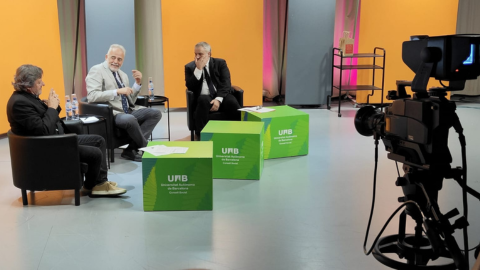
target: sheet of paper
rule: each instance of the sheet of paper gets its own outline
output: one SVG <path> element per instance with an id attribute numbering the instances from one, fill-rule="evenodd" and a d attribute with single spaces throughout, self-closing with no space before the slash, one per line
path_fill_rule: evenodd
<path id="1" fill-rule="evenodd" d="M 275 109 L 267 108 L 261 108 L 255 111 L 256 112 L 261 113 L 272 112 L 270 111 L 275 111 Z"/>
<path id="2" fill-rule="evenodd" d="M 156 149 L 150 153 L 154 155 L 156 156 L 167 155 L 174 153 L 171 151 L 173 150 L 168 148 L 166 149 Z"/>
<path id="3" fill-rule="evenodd" d="M 97 117 L 91 116 L 90 117 L 82 118 L 79 119 L 84 123 L 93 123 L 99 121 L 99 119 Z"/>
<path id="4" fill-rule="evenodd" d="M 276 110 L 274 109 L 258 106 L 254 107 L 249 107 L 238 109 L 240 111 L 255 112 L 260 113 L 264 113 L 274 111 Z"/>
<path id="5" fill-rule="evenodd" d="M 180 154 L 184 154 L 188 151 L 188 147 L 168 147 L 164 145 L 153 145 L 155 146 L 150 146 L 138 149 L 144 151 L 156 156 L 167 155 L 175 153 Z"/>
<path id="6" fill-rule="evenodd" d="M 174 153 L 184 154 L 188 151 L 188 147 L 174 147 Z"/>
<path id="7" fill-rule="evenodd" d="M 139 150 L 151 153 L 152 151 L 156 151 L 156 149 L 166 148 L 166 146 L 164 145 L 156 145 L 154 146 L 149 146 L 141 148 Z"/>

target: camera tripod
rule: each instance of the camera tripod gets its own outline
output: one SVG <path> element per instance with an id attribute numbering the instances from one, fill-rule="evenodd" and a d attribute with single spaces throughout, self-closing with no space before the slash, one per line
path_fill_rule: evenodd
<path id="1" fill-rule="evenodd" d="M 399 220 L 399 230 L 397 235 L 392 235 L 380 238 L 376 244 L 372 253 L 379 262 L 394 269 L 407 269 L 411 270 L 422 269 L 434 269 L 443 270 L 458 269 L 462 270 L 467 269 L 467 258 L 461 251 L 452 235 L 455 229 L 464 229 L 468 224 L 466 218 L 462 216 L 456 220 L 454 224 L 450 224 L 449 219 L 459 214 L 458 210 L 454 209 L 446 214 L 441 213 L 436 202 L 443 178 L 454 178 L 469 193 L 480 200 L 480 194 L 472 189 L 461 183 L 461 168 L 451 169 L 449 165 L 443 167 L 442 173 L 434 173 L 430 170 L 424 170 L 404 164 L 405 176 L 397 178 L 396 185 L 402 187 L 405 196 L 399 198 L 399 202 L 407 203 L 406 208 L 401 214 Z M 406 218 L 408 214 L 416 223 L 414 234 L 405 234 Z M 426 264 L 439 258 L 447 259 L 448 263 L 433 265 Z M 385 254 L 395 254 L 406 262 L 395 260 Z"/>

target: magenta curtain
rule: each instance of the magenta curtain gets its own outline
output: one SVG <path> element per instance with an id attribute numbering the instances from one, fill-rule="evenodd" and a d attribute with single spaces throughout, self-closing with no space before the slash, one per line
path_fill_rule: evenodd
<path id="1" fill-rule="evenodd" d="M 334 42 L 333 46 L 338 48 L 340 39 L 343 35 L 343 31 L 350 31 L 350 37 L 355 38 L 354 52 L 357 53 L 358 51 L 360 12 L 360 0 L 337 0 L 336 3 L 335 24 L 334 35 Z M 356 69 L 351 71 L 343 71 L 342 84 L 345 85 L 356 85 L 357 79 L 357 73 Z M 351 65 L 357 64 L 357 59 L 355 58 L 344 59 L 344 64 Z M 334 69 L 334 84 L 339 85 L 339 69 Z M 335 64 L 340 64 L 340 60 L 339 57 L 335 57 Z M 338 96 L 338 91 L 335 92 L 336 89 L 334 89 L 333 97 Z M 350 95 L 355 95 L 357 91 L 350 91 Z M 357 3 L 358 5 L 358 15 L 356 18 L 357 10 Z M 353 32 L 355 27 L 355 33 Z"/>
<path id="2" fill-rule="evenodd" d="M 263 96 L 270 98 L 272 98 L 285 93 L 285 67 L 284 62 L 285 52 L 284 43 L 285 45 L 286 15 L 288 0 L 264 0 L 264 17 L 263 46 Z"/>

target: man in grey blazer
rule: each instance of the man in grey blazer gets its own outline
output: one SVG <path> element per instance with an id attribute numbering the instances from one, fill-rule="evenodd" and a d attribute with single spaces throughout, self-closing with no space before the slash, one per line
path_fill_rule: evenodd
<path id="1" fill-rule="evenodd" d="M 94 102 L 109 103 L 113 108 L 116 126 L 127 131 L 131 139 L 129 146 L 122 152 L 121 156 L 126 159 L 137 161 L 143 160 L 137 149 L 147 146 L 147 139 L 150 135 L 162 116 L 160 110 L 134 105 L 141 88 L 142 73 L 136 70 L 132 70 L 132 74 L 135 79 L 133 86 L 129 88 L 129 83 L 128 76 L 120 69 L 123 63 L 126 51 L 124 47 L 114 43 L 110 47 L 103 63 L 93 66 L 86 77 L 87 95 L 88 102 Z"/>

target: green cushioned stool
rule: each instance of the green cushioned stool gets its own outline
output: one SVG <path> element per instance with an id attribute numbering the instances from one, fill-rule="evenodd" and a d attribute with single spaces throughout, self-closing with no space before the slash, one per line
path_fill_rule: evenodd
<path id="1" fill-rule="evenodd" d="M 257 121 L 265 123 L 264 150 L 264 158 L 268 159 L 304 155 L 308 155 L 309 139 L 309 115 L 306 113 L 298 110 L 289 106 L 275 106 L 267 108 L 275 109 L 275 111 L 265 113 L 247 112 L 242 111 L 242 121 Z"/>
<path id="2" fill-rule="evenodd" d="M 224 121 L 209 121 L 201 132 L 201 141 L 213 141 L 213 178 L 236 179 L 246 179 L 259 180 L 263 170 L 263 132 L 264 123 L 258 122 Z"/>
<path id="3" fill-rule="evenodd" d="M 143 202 L 145 211 L 165 210 L 212 210 L 213 206 L 212 169 L 212 158 L 213 142 L 169 141 L 155 141 L 148 143 L 148 146 L 163 145 L 170 147 L 188 147 L 188 151 L 184 154 L 172 154 L 156 156 L 144 151 L 142 163 L 143 191 Z"/>

